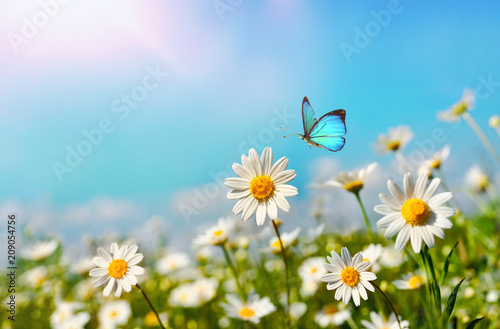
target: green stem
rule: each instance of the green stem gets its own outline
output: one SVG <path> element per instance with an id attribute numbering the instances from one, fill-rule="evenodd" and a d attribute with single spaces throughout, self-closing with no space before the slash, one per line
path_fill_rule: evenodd
<path id="1" fill-rule="evenodd" d="M 280 243 L 281 251 L 285 267 L 285 276 L 286 286 L 287 292 L 286 290 L 287 302 L 286 314 L 287 322 L 287 327 L 291 329 L 291 320 L 289 311 L 290 309 L 290 293 L 289 274 L 286 255 L 286 253 L 280 235 L 278 227 L 275 222 L 276 221 L 272 220 L 273 225 L 277 236 Z"/>
<path id="2" fill-rule="evenodd" d="M 500 164 L 500 157 L 482 130 L 476 122 L 469 113 L 470 112 L 466 112 L 462 114 L 462 116 L 467 123 L 472 129 L 476 134 L 487 150 L 497 162 L 498 163 Z"/>
<path id="3" fill-rule="evenodd" d="M 136 286 L 140 291 L 144 297 L 149 306 L 156 316 L 156 317 L 161 328 L 165 329 L 164 325 L 163 325 L 159 316 L 157 312 L 150 301 L 146 294 L 137 282 Z"/>
<path id="4" fill-rule="evenodd" d="M 388 303 L 392 310 L 395 316 L 398 323 L 399 328 L 402 329 L 400 321 L 399 316 L 392 303 L 387 296 L 381 289 L 377 284 L 372 281 L 373 282 L 370 282 L 383 296 Z"/>
<path id="5" fill-rule="evenodd" d="M 370 238 L 371 242 L 374 242 L 374 239 L 369 220 L 362 202 L 358 192 L 356 193 L 354 193 L 362 211 L 367 229 L 368 234 Z"/>
<path id="6" fill-rule="evenodd" d="M 238 275 L 236 270 L 227 250 L 225 243 L 224 243 L 220 245 L 223 251 L 226 261 L 227 264 L 230 269 L 237 286 L 238 292 L 242 301 L 246 302 L 246 295 L 240 284 L 239 280 L 238 279 Z"/>

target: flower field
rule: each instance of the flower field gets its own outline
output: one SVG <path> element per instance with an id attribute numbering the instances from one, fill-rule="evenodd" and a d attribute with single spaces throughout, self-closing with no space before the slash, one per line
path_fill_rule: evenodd
<path id="1" fill-rule="evenodd" d="M 349 172 L 341 172 L 320 184 L 318 193 L 330 193 L 333 188 L 347 194 L 359 209 L 344 220 L 362 223 L 365 229 L 347 233 L 332 226 L 329 217 L 312 206 L 305 221 L 314 222 L 313 229 L 290 226 L 286 215 L 302 192 L 292 185 L 294 178 L 302 174 L 288 167 L 288 162 L 294 155 L 276 155 L 270 147 L 261 150 L 249 149 L 233 167 L 234 175 L 226 179 L 227 196 L 234 204 L 234 209 L 221 209 L 220 218 L 214 218 L 204 230 L 187 237 L 189 249 L 167 244 L 155 250 L 143 249 L 125 236 L 119 241 L 92 241 L 87 252 L 94 256 L 87 259 L 62 259 L 64 246 L 58 240 L 26 237 L 27 244 L 19 252 L 15 295 L 16 305 L 16 321 L 8 320 L 10 292 L 2 288 L 1 297 L 4 310 L 1 328 L 53 328 L 57 329 L 98 328 L 173 328 L 201 329 L 210 328 L 347 328 L 388 329 L 419 328 L 442 329 L 500 328 L 500 204 L 494 179 L 495 173 L 486 173 L 479 162 L 463 175 L 462 190 L 467 190 L 477 206 L 469 210 L 462 207 L 446 183 L 446 161 L 454 145 L 447 145 L 420 163 L 412 163 L 405 158 L 405 147 L 414 138 L 409 126 L 400 126 L 380 135 L 374 146 L 377 152 L 398 159 L 399 171 L 388 175 L 387 187 L 379 191 L 379 203 L 368 204 L 364 200 L 369 177 L 378 166 L 375 162 Z M 473 120 L 474 93 L 466 90 L 461 100 L 437 116 L 444 121 L 464 120 L 474 131 L 493 159 L 498 160 L 498 141 L 490 142 L 481 129 L 495 129 L 500 133 L 500 119 L 494 115 L 487 126 L 482 127 Z M 9 287 L 9 277 L 3 272 L 2 287 Z M 372 208 L 376 215 L 367 218 Z"/>

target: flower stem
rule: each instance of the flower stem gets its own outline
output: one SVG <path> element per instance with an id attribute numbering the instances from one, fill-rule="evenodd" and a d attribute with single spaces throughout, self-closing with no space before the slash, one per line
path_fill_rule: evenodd
<path id="1" fill-rule="evenodd" d="M 362 203 L 361 199 L 359 195 L 359 192 L 355 193 L 354 193 L 357 199 L 363 214 L 365 222 L 367 229 L 368 234 L 370 238 L 371 242 L 374 242 L 374 239 L 369 220 L 364 207 Z"/>
<path id="2" fill-rule="evenodd" d="M 373 282 L 370 282 L 383 296 L 385 298 L 392 310 L 395 315 L 396 319 L 398 323 L 399 328 L 402 329 L 400 321 L 399 316 L 392 303 L 387 296 L 381 289 L 377 284 L 372 281 Z"/>
<path id="3" fill-rule="evenodd" d="M 399 161 L 401 165 L 403 170 L 405 173 L 410 172 L 409 165 L 407 161 L 400 150 L 396 150 L 398 151 L 395 151 L 395 155 L 398 160 Z"/>
<path id="4" fill-rule="evenodd" d="M 287 300 L 286 317 L 287 327 L 291 329 L 291 320 L 289 311 L 290 307 L 290 289 L 289 278 L 289 274 L 286 255 L 282 240 L 281 239 L 278 227 L 275 221 L 273 219 L 272 221 L 273 225 L 277 236 L 280 243 L 281 251 L 285 267 L 285 275 L 286 287 L 287 291 L 286 292 Z"/>
<path id="5" fill-rule="evenodd" d="M 498 163 L 500 164 L 500 157 L 482 130 L 473 118 L 468 112 L 466 112 L 462 114 L 462 116 L 467 123 L 472 129 L 476 134 L 487 150 L 497 162 Z"/>
<path id="6" fill-rule="evenodd" d="M 238 279 L 238 275 L 235 267 L 233 263 L 230 258 L 229 254 L 226 247 L 225 243 L 221 244 L 221 245 L 227 264 L 230 269 L 235 281 L 236 281 L 238 292 L 239 294 L 241 299 L 246 302 L 246 295 L 240 284 Z"/>
<path id="7" fill-rule="evenodd" d="M 138 283 L 137 282 L 136 286 L 140 291 L 144 297 L 147 302 L 149 306 L 156 316 L 156 317 L 161 328 L 165 329 L 164 325 L 163 325 L 159 316 L 157 312 L 150 301 L 143 289 L 142 289 Z"/>

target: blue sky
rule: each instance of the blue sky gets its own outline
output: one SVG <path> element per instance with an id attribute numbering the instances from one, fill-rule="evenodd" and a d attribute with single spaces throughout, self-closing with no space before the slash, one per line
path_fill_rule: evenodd
<path id="1" fill-rule="evenodd" d="M 256 146 L 260 153 L 264 144 L 272 147 L 277 157 L 286 156 L 298 174 L 295 184 L 303 190 L 311 179 L 310 165 L 315 160 L 326 157 L 340 161 L 344 170 L 376 161 L 387 164 L 391 157 L 375 155 L 371 146 L 378 134 L 400 124 L 410 125 L 417 140 L 424 141 L 437 129 L 443 129 L 447 140 L 452 146 L 456 178 L 477 161 L 493 166 L 492 160 L 479 147 L 478 139 L 465 124 L 458 128 L 436 119 L 436 113 L 458 101 L 465 87 L 487 91 L 472 114 L 498 148 L 497 135 L 486 125 L 490 116 L 498 111 L 500 83 L 485 85 L 484 81 L 500 81 L 500 39 L 499 2 L 483 1 L 480 5 L 465 1 L 400 1 L 397 6 L 390 1 L 275 1 L 259 2 L 244 0 L 220 16 L 210 1 L 153 1 L 146 4 L 123 4 L 117 1 L 101 4 L 96 1 L 64 5 L 45 27 L 16 50 L 6 37 L 1 41 L 2 77 L 0 84 L 0 165 L 3 175 L 0 197 L 5 202 L 14 200 L 33 207 L 45 203 L 57 208 L 86 203 L 96 198 L 129 199 L 152 208 L 165 210 L 162 204 L 173 198 L 179 190 L 188 190 L 213 181 L 211 174 L 226 170 L 228 164 L 238 161 L 243 148 L 247 153 L 253 138 L 261 141 Z M 294 130 L 301 130 L 300 104 L 304 95 L 308 97 L 318 116 L 337 108 L 346 108 L 348 133 L 345 148 L 337 154 L 310 148 L 296 136 L 283 140 L 275 124 Z M 114 127 L 90 153 L 60 181 L 53 169 L 54 162 L 64 163 L 70 146 L 73 150 L 86 138 L 82 132 L 98 128 L 102 120 L 109 120 Z M 38 4 L 14 4 L 3 0 L 1 33 L 22 35 L 23 21 L 41 10 Z M 124 104 L 121 97 L 141 85 L 152 69 L 167 73 L 122 121 L 115 105 Z M 356 46 L 359 31 L 370 29 L 363 45 L 348 58 L 342 53 L 341 44 Z M 397 8 L 386 24 L 377 23 L 374 14 L 392 7 Z M 285 110 L 291 118 L 284 119 L 275 113 Z M 413 141 L 407 152 L 416 147 Z"/>

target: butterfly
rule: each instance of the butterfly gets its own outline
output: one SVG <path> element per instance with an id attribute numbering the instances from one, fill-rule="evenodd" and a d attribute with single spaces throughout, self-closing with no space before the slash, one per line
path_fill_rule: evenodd
<path id="1" fill-rule="evenodd" d="M 299 135 L 301 139 L 311 146 L 313 146 L 326 149 L 333 152 L 336 152 L 342 149 L 345 143 L 345 138 L 341 136 L 347 132 L 345 122 L 346 111 L 342 109 L 332 111 L 324 115 L 318 119 L 314 118 L 314 112 L 309 102 L 307 97 L 304 97 L 302 104 L 302 114 L 304 133 L 303 135 L 298 133 L 282 137 L 288 137 L 294 135 Z"/>

